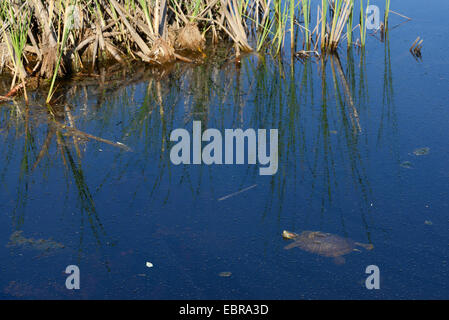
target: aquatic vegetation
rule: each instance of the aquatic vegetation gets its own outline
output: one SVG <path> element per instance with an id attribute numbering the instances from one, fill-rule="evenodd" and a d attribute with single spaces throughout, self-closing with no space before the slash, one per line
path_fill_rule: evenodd
<path id="1" fill-rule="evenodd" d="M 46 251 L 64 248 L 64 245 L 55 241 L 48 239 L 41 239 L 27 238 L 22 235 L 23 231 L 15 231 L 10 237 L 10 241 L 7 246 L 11 247 L 14 246 L 29 247 L 41 251 Z"/>
<path id="2" fill-rule="evenodd" d="M 336 0 L 334 3 L 334 8 L 332 24 L 331 30 L 329 38 L 329 42 L 327 48 L 331 51 L 336 51 L 342 36 L 343 29 L 347 22 L 350 14 L 351 14 L 353 6 L 351 0 Z"/>
<path id="3" fill-rule="evenodd" d="M 24 50 L 27 39 L 27 34 L 30 21 L 30 15 L 28 7 L 22 7 L 16 10 L 15 10 L 10 2 L 5 1 L 0 4 L 0 21 L 3 25 L 5 42 L 10 56 L 14 66 L 14 77 L 11 86 L 12 90 L 14 86 L 16 77 L 18 74 L 22 82 L 25 93 L 25 100 L 28 104 L 28 98 L 26 92 L 25 79 L 27 75 L 23 65 L 24 54 Z"/>
<path id="4" fill-rule="evenodd" d="M 267 4 L 263 8 L 263 14 L 257 14 L 255 24 L 256 22 L 256 45 L 257 43 L 256 50 L 261 51 L 263 47 L 268 41 L 269 37 L 272 33 L 272 28 L 274 24 L 275 20 L 270 18 L 270 8 Z M 258 7 L 257 11 L 261 10 Z"/>
<path id="5" fill-rule="evenodd" d="M 353 10 L 351 10 L 351 11 L 348 17 L 347 28 L 347 45 L 349 49 L 352 45 L 352 40 L 353 16 L 354 18 Z M 354 0 L 350 0 L 351 4 L 352 9 L 353 8 L 354 4 Z"/>
<path id="6" fill-rule="evenodd" d="M 420 37 L 417 37 L 413 43 L 409 50 L 415 58 L 420 58 L 422 57 L 421 50 L 423 46 L 422 43 L 423 43 L 423 39 L 420 39 Z"/>
<path id="7" fill-rule="evenodd" d="M 70 31 L 73 26 L 74 16 L 74 5 L 75 1 L 68 0 L 65 2 L 66 6 L 64 10 L 64 21 L 61 41 L 58 41 L 57 52 L 57 56 L 56 65 L 53 72 L 53 76 L 51 80 L 50 87 L 47 98 L 46 102 L 49 103 L 52 97 L 54 92 L 53 90 L 57 75 L 60 67 L 64 49 L 66 45 Z"/>
<path id="8" fill-rule="evenodd" d="M 295 12 L 296 8 L 295 4 L 295 0 L 290 0 L 289 3 L 289 13 L 290 31 L 290 35 L 291 51 L 292 53 L 296 51 L 295 48 L 295 30 L 294 26 L 295 18 Z"/>
<path id="9" fill-rule="evenodd" d="M 0 49 L 6 45 L 9 50 L 0 50 L 0 61 L 7 61 L 4 71 L 11 70 L 14 77 L 10 88 L 14 88 L 15 78 L 19 75 L 27 100 L 25 83 L 37 77 L 47 79 L 49 88 L 46 103 L 52 103 L 57 79 L 87 69 L 91 70 L 103 63 L 115 61 L 123 65 L 137 59 L 156 66 L 177 61 L 192 62 L 205 57 L 203 50 L 218 43 L 233 45 L 234 54 L 237 58 L 241 53 L 255 51 L 279 56 L 286 43 L 288 33 L 292 57 L 296 50 L 299 30 L 303 35 L 303 48 L 305 52 L 318 50 L 319 45 L 323 53 L 335 53 L 346 36 L 348 47 L 352 44 L 353 32 L 354 0 L 321 1 L 314 10 L 311 0 L 192 0 L 186 1 L 168 0 L 22 0 L 17 3 L 3 1 L 0 10 L 0 19 L 2 23 Z M 360 33 L 361 47 L 366 45 L 366 17 L 364 1 L 360 0 Z M 386 4 L 385 19 L 387 24 L 389 12 L 389 0 Z M 316 26 L 312 23 L 316 11 Z"/>
<path id="10" fill-rule="evenodd" d="M 309 49 L 310 49 L 311 34 L 309 27 L 310 29 L 310 22 L 309 24 L 310 16 L 310 0 L 303 0 L 301 1 L 302 5 L 302 10 L 304 21 L 305 36 L 305 40 L 306 48 Z"/>
<path id="11" fill-rule="evenodd" d="M 364 47 L 365 47 L 366 39 L 366 30 L 367 32 L 366 23 L 366 18 L 367 20 L 366 13 L 366 9 L 364 9 L 363 2 L 363 0 L 360 0 L 360 36 L 361 46 Z M 369 6 L 369 0 L 367 0 L 367 3 L 366 8 L 370 7 Z"/>
<path id="12" fill-rule="evenodd" d="M 322 0 L 322 4 L 321 19 L 321 36 L 320 34 L 321 40 L 321 50 L 324 51 L 328 43 L 328 38 L 326 33 L 327 19 L 328 8 L 329 4 L 327 0 Z"/>
<path id="13" fill-rule="evenodd" d="M 386 0 L 385 10 L 384 21 L 384 25 L 386 31 L 388 28 L 388 21 L 390 9 L 390 0 Z"/>

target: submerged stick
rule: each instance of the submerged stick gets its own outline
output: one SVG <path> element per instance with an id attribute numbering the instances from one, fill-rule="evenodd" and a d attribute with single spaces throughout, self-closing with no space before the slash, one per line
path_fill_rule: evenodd
<path id="1" fill-rule="evenodd" d="M 176 58 L 181 61 L 189 63 L 193 63 L 193 60 L 190 59 L 175 53 L 174 55 L 175 57 Z"/>
<path id="2" fill-rule="evenodd" d="M 4 96 L 0 96 L 0 101 L 8 101 L 13 100 L 10 98 L 17 94 L 20 89 L 23 88 L 26 82 L 22 82 L 18 84 L 13 88 Z"/>
<path id="3" fill-rule="evenodd" d="M 389 10 L 389 12 L 395 14 L 408 20 L 412 20 L 411 18 L 396 12 L 392 10 Z"/>

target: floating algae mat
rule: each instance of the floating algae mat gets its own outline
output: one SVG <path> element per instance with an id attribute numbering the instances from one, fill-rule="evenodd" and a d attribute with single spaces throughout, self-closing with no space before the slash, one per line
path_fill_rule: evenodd
<path id="1" fill-rule="evenodd" d="M 23 231 L 15 231 L 10 237 L 10 241 L 7 246 L 10 247 L 23 247 L 35 249 L 41 251 L 47 251 L 59 249 L 64 248 L 64 245 L 55 241 L 48 239 L 41 239 L 27 238 L 22 235 Z"/>

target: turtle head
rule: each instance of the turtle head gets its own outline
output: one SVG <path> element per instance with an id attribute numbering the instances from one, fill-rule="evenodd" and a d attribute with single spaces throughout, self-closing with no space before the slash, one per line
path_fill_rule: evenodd
<path id="1" fill-rule="evenodd" d="M 285 239 L 294 239 L 299 236 L 298 235 L 298 234 L 284 230 L 282 234 L 282 237 Z"/>

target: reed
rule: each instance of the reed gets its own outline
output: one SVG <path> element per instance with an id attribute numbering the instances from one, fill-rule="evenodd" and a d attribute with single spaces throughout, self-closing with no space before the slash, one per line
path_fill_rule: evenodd
<path id="1" fill-rule="evenodd" d="M 352 45 L 352 36 L 353 20 L 353 16 L 354 0 L 350 0 L 352 9 L 349 15 L 347 25 L 347 43 L 349 49 Z"/>
<path id="2" fill-rule="evenodd" d="M 242 7 L 242 1 L 234 0 L 221 0 L 221 7 L 223 16 L 226 21 L 226 26 L 219 22 L 218 23 L 222 28 L 234 41 L 236 45 L 237 55 L 239 55 L 239 51 L 242 50 L 246 52 L 250 52 L 253 50 L 248 41 L 246 30 L 244 26 L 244 17 Z"/>
<path id="3" fill-rule="evenodd" d="M 290 32 L 290 38 L 291 52 L 294 53 L 295 51 L 295 30 L 294 26 L 295 18 L 295 12 L 296 8 L 295 4 L 295 0 L 290 0 L 289 3 L 289 10 Z"/>
<path id="4" fill-rule="evenodd" d="M 70 32 L 73 26 L 74 20 L 74 5 L 76 4 L 76 0 L 66 0 L 65 2 L 64 15 L 62 35 L 61 39 L 58 43 L 58 49 L 56 65 L 50 85 L 50 88 L 47 96 L 46 103 L 49 104 L 51 100 L 54 93 L 54 88 L 56 77 L 57 77 L 63 54 Z M 62 5 L 60 8 L 62 13 Z"/>
<path id="5" fill-rule="evenodd" d="M 289 14 L 288 13 L 288 9 L 287 5 L 283 5 L 284 1 L 280 0 L 275 0 L 274 8 L 275 12 L 276 28 L 275 33 L 273 38 L 274 50 L 274 54 L 277 55 L 280 51 L 283 46 L 285 38 L 286 30 L 287 23 Z"/>
<path id="6" fill-rule="evenodd" d="M 271 0 L 270 1 L 264 8 L 263 9 L 262 19 L 259 20 L 259 16 L 257 13 L 256 18 L 256 25 L 257 31 L 256 33 L 257 37 L 256 42 L 257 44 L 256 49 L 258 52 L 262 50 L 263 46 L 268 42 L 270 34 L 271 36 L 272 34 L 272 29 L 274 25 L 275 19 L 271 19 L 270 15 L 269 17 L 270 9 L 269 3 L 271 3 Z"/>
<path id="7" fill-rule="evenodd" d="M 14 74 L 11 89 L 14 87 L 16 78 L 18 75 L 23 84 L 25 100 L 28 104 L 28 99 L 26 91 L 25 78 L 27 75 L 23 65 L 24 51 L 27 39 L 27 34 L 30 22 L 30 13 L 28 7 L 24 6 L 14 9 L 13 5 L 9 2 L 6 1 L 1 4 L 0 11 L 1 20 L 8 26 L 4 30 L 4 38 L 6 38 L 6 43 L 8 51 L 14 66 Z"/>
<path id="8" fill-rule="evenodd" d="M 336 0 L 335 2 L 334 13 L 333 17 L 331 30 L 329 38 L 328 50 L 334 53 L 337 49 L 342 36 L 343 29 L 347 22 L 350 14 L 352 12 L 353 8 L 351 0 Z"/>
<path id="9" fill-rule="evenodd" d="M 385 14 L 384 19 L 385 30 L 387 30 L 388 26 L 388 21 L 390 9 L 390 0 L 386 0 L 385 10 Z"/>
<path id="10" fill-rule="evenodd" d="M 233 44 L 236 57 L 242 52 L 258 51 L 278 55 L 285 45 L 286 33 L 290 34 L 291 51 L 295 54 L 297 43 L 296 36 L 299 30 L 304 34 L 303 47 L 309 52 L 313 43 L 313 53 L 320 46 L 322 52 L 335 52 L 346 35 L 349 48 L 353 41 L 354 0 L 321 0 L 312 11 L 314 3 L 310 0 L 100 0 L 22 0 L 18 1 L 1 1 L 0 6 L 0 59 L 2 70 L 12 70 L 13 81 L 12 86 L 19 76 L 24 84 L 28 77 L 38 76 L 49 80 L 48 103 L 52 98 L 58 77 L 82 70 L 88 66 L 91 71 L 112 60 L 122 64 L 134 60 L 139 60 L 150 64 L 161 65 L 178 61 L 191 62 L 196 59 L 189 58 L 184 52 L 203 53 L 208 39 L 212 39 L 210 46 L 220 42 Z M 362 48 L 366 40 L 366 16 L 364 0 L 360 0 L 360 37 Z M 390 0 L 386 0 L 385 26 L 388 22 Z M 316 13 L 316 26 L 312 21 Z"/>
<path id="11" fill-rule="evenodd" d="M 360 0 L 360 36 L 361 44 L 362 48 L 365 47 L 366 39 L 366 18 L 367 20 L 366 10 L 364 10 L 363 4 L 363 0 Z M 368 8 L 369 4 L 369 0 L 367 0 L 367 4 L 366 8 Z"/>
<path id="12" fill-rule="evenodd" d="M 320 34 L 321 42 L 321 50 L 324 51 L 327 46 L 328 42 L 327 39 L 328 41 L 326 30 L 327 32 L 327 21 L 328 5 L 329 5 L 327 0 L 322 0 L 322 4 L 321 22 L 321 36 Z"/>

